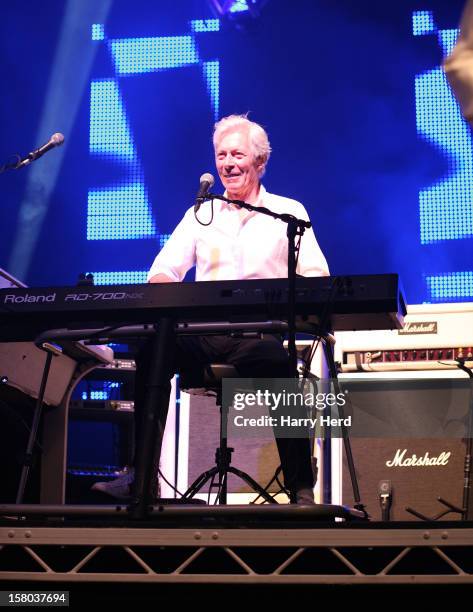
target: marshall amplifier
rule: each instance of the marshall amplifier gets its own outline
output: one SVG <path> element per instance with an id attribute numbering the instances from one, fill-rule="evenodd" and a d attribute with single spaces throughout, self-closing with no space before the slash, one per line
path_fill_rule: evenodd
<path id="1" fill-rule="evenodd" d="M 438 496 L 461 509 L 462 504 L 465 443 L 459 439 L 419 439 L 411 438 L 391 439 L 353 438 L 351 442 L 361 499 L 364 504 L 372 520 L 420 520 L 405 509 L 410 508 L 423 515 L 432 518 L 448 508 L 437 500 Z M 343 504 L 353 506 L 353 493 L 345 456 L 343 451 L 341 490 Z M 450 520 L 458 520 L 462 517 L 457 513 L 449 513 L 443 518 Z"/>
<path id="2" fill-rule="evenodd" d="M 403 418 L 409 415 L 425 425 L 425 436 L 350 438 L 361 498 L 373 520 L 420 520 L 405 508 L 409 508 L 424 516 L 435 517 L 448 508 L 438 501 L 439 497 L 458 507 L 462 508 L 466 443 L 461 437 L 426 437 L 432 429 L 442 399 L 440 395 L 435 400 L 437 411 L 425 412 L 422 390 L 412 385 L 411 391 L 405 395 L 402 406 Z M 473 367 L 473 303 L 421 305 L 408 306 L 404 329 L 395 331 L 343 332 L 336 334 L 335 357 L 341 371 L 340 380 L 352 380 L 370 383 L 374 386 L 386 379 L 402 381 L 420 380 L 434 388 L 443 380 L 462 380 L 465 388 L 463 399 L 456 404 L 457 418 L 467 423 L 469 404 L 469 380 L 467 374 L 459 369 L 455 360 L 464 358 L 468 367 Z M 332 440 L 332 502 L 353 505 L 352 485 L 341 440 Z M 449 513 L 440 518 L 447 520 L 458 520 L 462 517 L 457 513 Z M 473 518 L 473 497 L 470 489 L 469 518 Z M 388 393 L 382 401 L 391 402 Z"/>

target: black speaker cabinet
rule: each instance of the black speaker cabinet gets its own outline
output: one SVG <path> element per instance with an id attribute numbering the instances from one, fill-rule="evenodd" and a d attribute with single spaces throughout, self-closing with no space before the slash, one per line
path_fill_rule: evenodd
<path id="1" fill-rule="evenodd" d="M 470 379 L 451 372 L 440 373 L 433 370 L 415 373 L 397 372 L 389 373 L 389 379 L 370 374 L 363 378 L 343 377 L 346 385 L 351 386 L 353 418 L 364 425 L 358 428 L 358 437 L 352 432 L 351 442 L 355 468 L 362 500 L 372 518 L 377 521 L 383 517 L 381 503 L 386 489 L 391 489 L 392 499 L 389 515 L 390 520 L 420 520 L 405 509 L 409 507 L 420 514 L 433 518 L 447 508 L 438 501 L 439 497 L 458 507 L 462 508 L 466 441 L 471 391 Z M 353 495 L 345 454 L 343 454 L 342 481 L 342 501 L 350 506 L 353 502 Z M 460 513 L 449 513 L 444 519 L 458 521 L 461 517 Z M 369 437 L 359 437 L 374 424 Z"/>
<path id="2" fill-rule="evenodd" d="M 188 480 L 187 484 L 191 484 L 197 476 L 215 465 L 215 450 L 219 444 L 219 410 L 215 403 L 215 399 L 211 397 L 190 395 L 188 454 Z M 228 438 L 228 445 L 234 449 L 231 465 L 247 473 L 261 485 L 265 487 L 273 476 L 279 464 L 279 458 L 275 441 L 271 431 L 266 435 L 262 435 L 257 438 Z M 228 488 L 229 493 L 248 493 L 252 491 L 243 481 L 230 474 Z M 273 493 L 278 491 L 280 487 L 274 483 L 268 490 Z M 207 485 L 201 492 L 208 492 Z"/>
<path id="3" fill-rule="evenodd" d="M 463 493 L 463 475 L 466 443 L 460 439 L 416 439 L 412 438 L 390 439 L 356 438 L 351 440 L 354 462 L 362 501 L 373 520 L 381 520 L 383 515 L 381 507 L 382 495 L 389 486 L 392 494 L 392 503 L 388 515 L 390 520 L 420 520 L 405 510 L 407 506 L 429 517 L 433 517 L 446 508 L 436 499 L 440 497 L 461 508 Z M 353 505 L 354 499 L 345 453 L 343 452 L 342 500 L 344 504 Z M 448 520 L 460 520 L 460 514 L 450 513 L 443 519 Z"/>

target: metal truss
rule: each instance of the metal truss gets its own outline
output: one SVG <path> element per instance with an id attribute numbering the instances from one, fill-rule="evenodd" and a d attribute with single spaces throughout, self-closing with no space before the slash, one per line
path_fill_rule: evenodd
<path id="1" fill-rule="evenodd" d="M 354 528 L 340 524 L 327 528 L 296 529 L 200 528 L 166 529 L 126 527 L 18 527 L 16 521 L 12 526 L 0 527 L 0 580 L 82 583 L 90 582 L 169 583 L 222 583 L 283 584 L 298 583 L 355 584 L 382 583 L 386 584 L 473 583 L 473 529 L 441 524 L 422 526 L 415 524 L 400 528 L 388 528 L 384 525 Z"/>

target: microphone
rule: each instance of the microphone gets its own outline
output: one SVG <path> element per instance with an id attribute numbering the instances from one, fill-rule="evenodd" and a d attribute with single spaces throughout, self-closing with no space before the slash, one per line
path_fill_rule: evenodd
<path id="1" fill-rule="evenodd" d="M 64 135 L 61 133 L 54 133 L 49 140 L 49 141 L 37 149 L 31 152 L 17 164 L 16 169 L 18 169 L 28 165 L 43 155 L 51 149 L 58 146 L 62 145 L 64 141 Z"/>
<path id="2" fill-rule="evenodd" d="M 213 175 L 209 173 L 204 173 L 200 178 L 200 185 L 199 190 L 197 194 L 195 203 L 194 208 L 194 213 L 197 213 L 201 205 L 205 200 L 209 190 L 213 186 L 215 181 Z"/>

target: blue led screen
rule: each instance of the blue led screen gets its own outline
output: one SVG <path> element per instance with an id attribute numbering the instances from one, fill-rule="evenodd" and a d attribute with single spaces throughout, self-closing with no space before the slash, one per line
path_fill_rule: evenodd
<path id="1" fill-rule="evenodd" d="M 83 2 L 51 0 L 36 14 L 23 14 L 18 7 L 6 6 L 0 39 L 7 89 L 1 100 L 0 160 L 6 160 L 11 153 L 29 151 L 40 144 L 40 125 L 48 136 L 55 131 L 65 131 L 65 147 L 34 163 L 40 169 L 2 175 L 4 238 L 0 246 L 0 265 L 32 285 L 74 284 L 79 272 L 93 272 L 97 284 L 144 282 L 149 265 L 193 200 L 201 173 L 214 170 L 211 133 L 214 120 L 227 114 L 248 112 L 268 129 L 273 150 L 264 182 L 268 190 L 301 200 L 307 208 L 333 274 L 400 272 L 409 303 L 473 300 L 473 139 L 439 66 L 455 42 L 462 1 L 401 2 L 300 0 L 296 3 L 268 0 L 257 19 L 249 17 L 245 2 L 235 3 L 230 19 L 215 15 L 206 0 L 162 1 L 143 0 L 137 8 L 124 0 L 104 1 L 86 13 Z M 75 63 L 71 82 L 62 87 L 60 64 L 70 57 Z M 57 154 L 60 164 L 55 175 L 47 164 Z M 76 39 L 65 30 L 81 19 Z"/>

